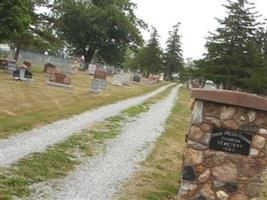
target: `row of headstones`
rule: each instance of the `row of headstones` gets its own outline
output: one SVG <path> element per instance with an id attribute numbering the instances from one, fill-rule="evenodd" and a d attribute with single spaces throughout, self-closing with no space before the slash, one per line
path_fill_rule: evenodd
<path id="1" fill-rule="evenodd" d="M 94 76 L 94 78 L 92 81 L 90 91 L 97 93 L 101 92 L 103 90 L 107 87 L 107 82 L 106 78 L 108 73 L 107 72 L 107 71 L 101 68 L 99 68 L 95 65 L 90 64 L 88 70 L 88 74 Z M 137 71 L 132 77 L 130 73 L 125 73 L 120 70 L 118 70 L 116 75 L 113 76 L 112 84 L 117 86 L 121 86 L 126 85 L 124 86 L 129 86 L 131 82 L 138 83 L 140 82 L 141 78 L 140 74 Z"/>
<path id="2" fill-rule="evenodd" d="M 15 60 L 8 61 L 6 60 L 0 60 L 0 67 L 5 70 L 12 74 L 13 79 L 23 81 L 33 81 L 33 79 L 31 69 L 31 63 L 26 61 L 25 60 L 21 66 L 20 66 L 17 64 Z"/>

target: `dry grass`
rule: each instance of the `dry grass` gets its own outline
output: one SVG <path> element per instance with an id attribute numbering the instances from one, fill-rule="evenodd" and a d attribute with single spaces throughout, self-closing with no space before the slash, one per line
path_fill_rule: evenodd
<path id="1" fill-rule="evenodd" d="M 178 185 L 179 176 L 182 160 L 183 151 L 185 144 L 185 135 L 188 131 L 190 124 L 190 119 L 191 115 L 190 108 L 191 104 L 188 90 L 182 89 L 179 95 L 179 99 L 173 110 L 171 115 L 168 119 L 165 129 L 165 133 L 158 139 L 152 152 L 146 160 L 141 164 L 140 171 L 136 173 L 134 177 L 129 180 L 125 185 L 123 193 L 120 197 L 121 200 L 141 200 L 145 199 L 152 200 L 159 200 L 170 199 L 176 196 L 179 184 Z"/>
<path id="2" fill-rule="evenodd" d="M 40 69 L 35 69 L 33 75 L 34 79 L 34 83 L 28 83 L 18 82 L 11 80 L 11 75 L 1 70 L 0 71 L 0 138 L 5 138 L 17 132 L 31 129 L 48 123 L 60 119 L 100 106 L 108 104 L 134 96 L 140 95 L 153 90 L 166 83 L 147 85 L 144 82 L 139 85 L 133 85 L 126 87 L 116 87 L 109 84 L 106 90 L 101 94 L 94 94 L 89 92 L 89 89 L 92 77 L 89 76 L 82 72 L 78 72 L 72 75 L 73 80 L 72 81 L 73 89 L 60 88 L 46 85 L 47 76 L 41 73 L 40 74 Z M 111 83 L 111 77 L 107 80 Z"/>

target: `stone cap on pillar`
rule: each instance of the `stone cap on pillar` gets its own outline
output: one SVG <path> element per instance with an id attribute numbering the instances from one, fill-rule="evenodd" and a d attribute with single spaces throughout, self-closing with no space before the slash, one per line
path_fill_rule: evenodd
<path id="1" fill-rule="evenodd" d="M 254 109 L 256 110 L 267 111 L 267 98 L 262 97 L 255 95 L 247 93 L 225 90 L 205 89 L 192 89 L 192 97 L 196 99 L 202 100 L 219 103 L 230 105 Z"/>

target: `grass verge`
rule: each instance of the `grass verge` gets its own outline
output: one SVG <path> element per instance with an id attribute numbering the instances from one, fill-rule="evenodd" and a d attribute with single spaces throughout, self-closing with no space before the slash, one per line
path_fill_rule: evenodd
<path id="1" fill-rule="evenodd" d="M 100 95 L 94 94 L 89 92 L 90 83 L 92 78 L 84 73 L 78 72 L 72 75 L 72 81 L 73 89 L 67 89 L 49 86 L 46 85 L 47 76 L 41 73 L 34 71 L 33 75 L 34 79 L 34 83 L 26 83 L 14 81 L 10 79 L 11 75 L 3 72 L 3 70 L 0 70 L 0 138 L 6 138 L 18 132 L 29 130 L 46 124 L 64 118 L 98 107 L 109 104 L 135 96 L 138 96 L 152 91 L 159 87 L 167 84 L 165 81 L 158 84 L 148 85 L 143 82 L 137 85 L 133 85 L 125 87 L 119 87 L 111 85 L 112 77 L 107 78 L 109 83 L 105 91 Z"/>
<path id="2" fill-rule="evenodd" d="M 181 89 L 179 93 L 179 98 L 165 126 L 165 132 L 157 141 L 153 150 L 147 159 L 143 162 L 141 164 L 140 170 L 131 178 L 128 181 L 124 186 L 124 190 L 122 194 L 119 198 L 121 200 L 162 200 L 174 198 L 177 194 L 179 175 L 182 162 L 183 152 L 185 144 L 185 135 L 188 131 L 190 124 L 191 113 L 190 108 L 191 105 L 190 100 L 189 91 L 185 89 Z"/>
<path id="3" fill-rule="evenodd" d="M 4 168 L 0 169 L 0 199 L 11 199 L 13 195 L 20 197 L 27 197 L 30 193 L 30 189 L 27 187 L 32 184 L 46 181 L 52 179 L 60 178 L 66 176 L 68 172 L 74 169 L 76 165 L 80 164 L 81 158 L 93 156 L 105 149 L 105 141 L 108 139 L 112 139 L 118 135 L 123 124 L 125 122 L 129 119 L 143 112 L 147 111 L 150 105 L 157 102 L 167 95 L 171 88 L 169 88 L 144 102 L 144 105 L 139 105 L 147 108 L 147 109 L 132 109 L 138 106 L 132 107 L 118 115 L 110 118 L 101 123 L 97 123 L 92 127 L 81 132 L 73 135 L 63 142 L 50 147 L 44 153 L 35 153 L 21 160 L 9 168 Z"/>

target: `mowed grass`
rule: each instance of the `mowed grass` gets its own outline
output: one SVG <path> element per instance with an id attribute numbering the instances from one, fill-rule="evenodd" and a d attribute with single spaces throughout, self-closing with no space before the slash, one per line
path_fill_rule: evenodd
<path id="1" fill-rule="evenodd" d="M 179 186 L 179 180 L 183 154 L 183 150 L 185 146 L 185 136 L 189 129 L 190 124 L 191 112 L 190 108 L 191 104 L 191 100 L 189 95 L 189 91 L 185 89 L 180 89 L 179 98 L 169 117 L 165 126 L 165 131 L 157 141 L 150 155 L 145 161 L 141 163 L 140 170 L 131 178 L 128 181 L 124 186 L 123 192 L 118 198 L 121 200 L 162 200 L 173 199 L 177 194 Z"/>
<path id="2" fill-rule="evenodd" d="M 141 113 L 148 110 L 150 105 L 159 101 L 170 92 L 170 88 L 145 101 L 142 107 L 146 107 L 147 109 L 133 109 L 139 106 L 131 107 L 118 115 L 110 118 L 100 123 L 96 123 L 94 126 L 73 135 L 61 143 L 52 146 L 42 153 L 34 153 L 14 164 L 9 168 L 4 168 L 0 169 L 0 199 L 12 199 L 13 195 L 20 197 L 27 197 L 31 192 L 28 186 L 38 183 L 53 179 L 61 178 L 67 175 L 68 172 L 74 169 L 76 165 L 80 164 L 81 160 L 86 157 L 93 156 L 103 151 L 105 148 L 106 141 L 115 137 L 120 133 L 120 130 L 124 123 Z"/>
<path id="3" fill-rule="evenodd" d="M 122 87 L 113 86 L 111 83 L 112 77 L 107 78 L 109 83 L 107 89 L 101 94 L 90 93 L 89 89 L 92 77 L 87 75 L 85 72 L 77 72 L 71 75 L 72 77 L 72 81 L 73 89 L 60 88 L 46 85 L 47 75 L 41 73 L 41 68 L 33 68 L 33 74 L 34 82 L 30 83 L 18 82 L 11 79 L 11 74 L 8 74 L 2 70 L 0 70 L 0 138 L 6 138 L 15 133 L 27 130 L 67 117 L 101 106 L 113 103 L 117 101 L 147 93 L 163 85 L 167 84 L 165 81 L 158 84 L 148 85 L 141 81 L 141 84 Z"/>

